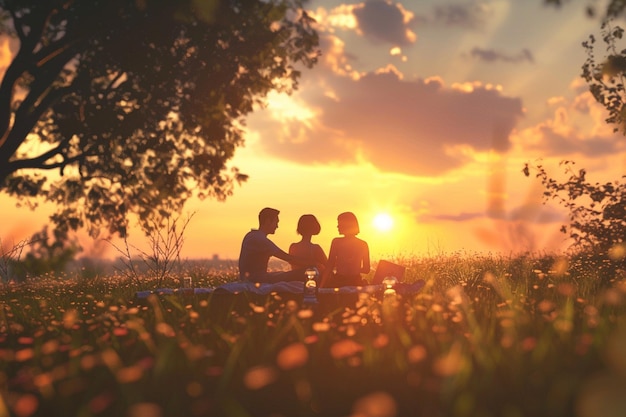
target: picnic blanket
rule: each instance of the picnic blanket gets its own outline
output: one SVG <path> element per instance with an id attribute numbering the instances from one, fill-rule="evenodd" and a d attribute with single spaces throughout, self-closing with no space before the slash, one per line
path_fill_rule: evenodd
<path id="1" fill-rule="evenodd" d="M 298 282 L 258 283 L 239 281 L 234 281 L 212 288 L 161 288 L 153 290 L 137 291 L 136 298 L 145 298 L 152 294 L 162 295 L 191 294 L 197 295 L 206 294 L 232 294 L 249 293 L 263 295 L 268 295 L 274 293 L 279 293 L 302 294 L 304 287 L 303 282 Z M 318 294 L 351 294 L 368 293 L 372 294 L 383 292 L 384 288 L 382 284 L 373 284 L 375 285 L 357 286 L 347 286 L 335 288 L 319 288 Z M 425 283 L 422 279 L 412 283 L 398 283 L 394 287 L 397 293 L 401 295 L 417 293 L 424 287 Z"/>

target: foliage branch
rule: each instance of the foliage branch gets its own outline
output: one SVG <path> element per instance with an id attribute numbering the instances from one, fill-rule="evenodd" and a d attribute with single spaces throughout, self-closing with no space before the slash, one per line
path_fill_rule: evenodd
<path id="1" fill-rule="evenodd" d="M 607 254 L 621 247 L 623 251 L 626 240 L 626 182 L 591 183 L 586 178 L 586 169 L 581 169 L 577 171 L 573 168 L 574 162 L 564 160 L 561 164 L 569 176 L 566 181 L 559 181 L 549 176 L 544 166 L 540 163 L 533 167 L 544 188 L 544 200 L 556 200 L 559 204 L 567 209 L 570 223 L 561 227 L 561 232 L 568 234 L 573 241 L 573 248 L 583 252 Z M 530 176 L 530 166 L 526 164 L 523 171 L 526 176 Z M 621 178 L 626 179 L 626 174 Z"/>
<path id="2" fill-rule="evenodd" d="M 180 211 L 190 197 L 225 199 L 232 194 L 235 185 L 248 177 L 227 164 L 243 141 L 244 117 L 260 105 L 271 90 L 290 93 L 297 87 L 301 67 L 312 67 L 318 57 L 318 37 L 300 0 L 222 0 L 103 0 L 81 1 L 53 0 L 0 0 L 0 35 L 11 37 L 11 45 L 17 48 L 0 84 L 0 189 L 30 208 L 43 200 L 58 205 L 51 219 L 57 234 L 85 227 L 95 236 L 102 230 L 125 237 L 129 214 L 136 213 L 143 228 L 150 231 L 155 220 Z"/>
<path id="3" fill-rule="evenodd" d="M 612 25 L 611 20 L 604 20 L 601 26 L 602 39 L 606 46 L 606 57 L 604 61 L 596 62 L 594 51 L 596 40 L 594 35 L 590 35 L 588 40 L 582 43 L 587 52 L 587 58 L 582 68 L 582 76 L 589 85 L 589 89 L 595 100 L 606 108 L 609 116 L 604 120 L 609 124 L 614 126 L 614 132 L 626 133 L 626 108 L 625 104 L 626 94 L 624 87 L 624 77 L 626 70 L 626 50 L 618 50 L 618 43 L 623 37 L 624 31 L 621 27 Z"/>

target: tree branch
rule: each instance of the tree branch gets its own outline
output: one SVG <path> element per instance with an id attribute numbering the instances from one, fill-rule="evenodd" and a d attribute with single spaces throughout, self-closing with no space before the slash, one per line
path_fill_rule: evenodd
<path id="1" fill-rule="evenodd" d="M 22 74 L 36 61 L 32 59 L 36 56 L 33 51 L 41 39 L 46 23 L 54 10 L 54 7 L 41 13 L 31 12 L 29 22 L 23 23 L 24 19 L 19 18 L 12 8 L 9 12 L 13 20 L 14 29 L 20 40 L 20 48 L 18 52 L 7 69 L 0 85 L 0 162 L 9 160 L 3 157 L 3 149 L 10 134 L 11 110 L 11 106 L 13 99 L 13 91 L 17 81 Z M 26 24 L 30 27 L 27 36 L 21 27 Z"/>
<path id="2" fill-rule="evenodd" d="M 54 89 L 52 86 L 54 81 L 69 59 L 69 57 L 74 52 L 68 49 L 65 52 L 58 55 L 48 62 L 45 68 L 41 67 L 41 71 L 34 73 L 36 81 L 31 85 L 31 89 L 28 94 L 15 113 L 15 117 L 12 128 L 9 130 L 6 138 L 0 149 L 0 164 L 7 163 L 15 153 L 41 116 L 54 102 L 68 92 L 71 88 L 65 87 Z"/>
<path id="3" fill-rule="evenodd" d="M 33 128 L 43 113 L 50 108 L 53 102 L 68 93 L 71 89 L 69 86 L 51 91 L 41 99 L 38 105 L 32 108 L 32 111 L 29 112 L 25 110 L 17 112 L 13 126 L 8 135 L 6 140 L 0 148 L 0 184 L 6 176 L 12 172 L 9 168 L 9 161 L 23 142 L 28 134 Z M 7 168 L 2 168 L 3 164 Z M 23 102 L 20 109 L 24 104 Z"/>
<path id="4" fill-rule="evenodd" d="M 86 151 L 72 157 L 67 157 L 62 152 L 64 146 L 60 145 L 55 148 L 50 150 L 43 154 L 35 158 L 13 161 L 9 164 L 11 173 L 22 169 L 37 168 L 37 169 L 50 170 L 59 168 L 62 170 L 67 166 L 79 161 L 84 160 L 87 155 Z M 46 161 L 55 156 L 56 155 L 60 155 L 63 157 L 63 161 L 46 164 Z"/>

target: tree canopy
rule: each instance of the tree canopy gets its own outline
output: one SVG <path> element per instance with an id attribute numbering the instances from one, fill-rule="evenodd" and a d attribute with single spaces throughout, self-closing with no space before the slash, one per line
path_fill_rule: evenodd
<path id="1" fill-rule="evenodd" d="M 574 161 L 563 161 L 561 164 L 569 176 L 566 181 L 559 181 L 549 176 L 542 164 L 530 167 L 527 163 L 523 170 L 525 176 L 530 176 L 530 168 L 536 171 L 536 176 L 541 182 L 545 190 L 543 196 L 545 201 L 555 200 L 568 211 L 570 223 L 561 227 L 561 232 L 568 234 L 572 240 L 572 249 L 582 252 L 608 254 L 612 251 L 625 251 L 626 237 L 626 183 L 617 181 L 591 184 L 586 178 L 586 169 L 574 170 Z M 620 259 L 626 259 L 622 253 Z M 626 174 L 621 178 L 626 179 Z"/>
<path id="2" fill-rule="evenodd" d="M 273 90 L 289 93 L 296 88 L 301 69 L 313 66 L 319 54 L 317 35 L 299 0 L 0 0 L 0 36 L 10 36 L 17 48 L 0 84 L 0 189 L 29 206 L 42 199 L 57 204 L 58 210 L 51 218 L 59 234 L 86 226 L 94 235 L 103 230 L 125 236 L 129 213 L 136 213 L 144 226 L 150 226 L 155 218 L 180 210 L 192 195 L 222 199 L 233 193 L 233 187 L 248 177 L 227 164 L 243 141 L 244 118 Z"/>

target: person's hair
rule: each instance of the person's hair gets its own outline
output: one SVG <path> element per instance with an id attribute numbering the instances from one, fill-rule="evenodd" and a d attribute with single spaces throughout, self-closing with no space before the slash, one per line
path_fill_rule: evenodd
<path id="1" fill-rule="evenodd" d="M 320 233 L 321 229 L 320 224 L 315 216 L 311 214 L 306 214 L 301 216 L 298 222 L 297 228 L 297 232 L 301 235 L 316 235 Z"/>
<path id="2" fill-rule="evenodd" d="M 345 234 L 350 234 L 357 235 L 360 231 L 358 221 L 355 215 L 351 212 L 345 212 L 338 215 L 338 222 L 342 222 L 345 226 L 343 230 Z"/>
<path id="3" fill-rule="evenodd" d="M 259 225 L 263 224 L 267 221 L 270 221 L 278 217 L 280 211 L 275 209 L 267 207 L 262 209 L 259 213 L 258 217 L 259 221 Z"/>

